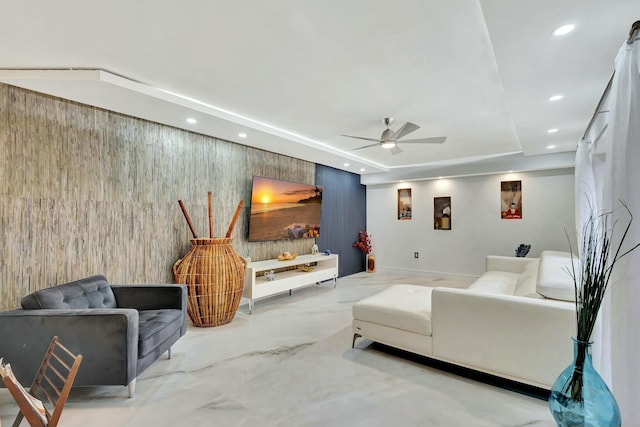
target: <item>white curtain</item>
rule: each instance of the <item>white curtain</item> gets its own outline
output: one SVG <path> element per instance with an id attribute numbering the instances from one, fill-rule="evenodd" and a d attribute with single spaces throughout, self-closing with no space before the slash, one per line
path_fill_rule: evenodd
<path id="1" fill-rule="evenodd" d="M 625 201 L 634 216 L 634 222 L 626 241 L 625 248 L 640 242 L 640 41 L 630 44 L 624 43 L 616 57 L 615 72 L 608 100 L 607 130 L 604 139 L 598 145 L 581 140 L 576 157 L 576 225 L 578 234 L 587 215 L 594 209 L 598 212 L 614 211 L 614 220 L 618 220 L 617 230 L 621 232 L 628 220 L 628 215 L 624 209 L 620 209 L 620 201 Z M 607 300 L 604 303 L 594 337 L 594 361 L 597 369 L 610 386 L 620 407 L 624 424 L 640 421 L 640 407 L 636 398 L 640 393 L 640 249 L 621 260 L 614 271 Z M 615 234 L 613 244 L 615 248 L 620 235 Z M 592 197 L 596 202 L 590 206 L 586 200 Z"/>
<path id="2" fill-rule="evenodd" d="M 592 127 L 589 133 L 579 142 L 576 154 L 575 169 L 575 205 L 576 215 L 575 222 L 577 247 L 576 251 L 580 251 L 582 247 L 582 232 L 589 221 L 594 212 L 600 212 L 603 202 L 602 185 L 596 186 L 596 182 L 601 182 L 605 171 L 604 155 L 597 153 L 598 148 L 607 144 L 605 132 L 608 126 L 605 122 Z M 592 335 L 593 342 L 592 351 L 593 361 L 599 373 L 611 388 L 611 371 L 609 362 L 610 358 L 610 334 L 608 330 L 610 322 L 603 324 L 602 320 L 610 316 L 610 296 L 606 295 L 601 306 L 601 310 Z M 598 138 L 605 136 L 603 140 Z"/>
<path id="3" fill-rule="evenodd" d="M 576 225 L 578 249 L 582 244 L 580 232 L 588 220 L 594 207 L 598 202 L 595 185 L 592 155 L 592 147 L 595 147 L 595 142 L 589 139 L 579 141 L 576 155 L 575 176 L 575 193 Z"/>

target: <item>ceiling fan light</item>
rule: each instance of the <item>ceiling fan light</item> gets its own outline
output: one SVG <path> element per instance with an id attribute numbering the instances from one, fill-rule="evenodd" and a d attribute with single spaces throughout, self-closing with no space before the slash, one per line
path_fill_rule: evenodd
<path id="1" fill-rule="evenodd" d="M 381 143 L 381 147 L 386 149 L 390 149 L 395 147 L 396 145 L 397 144 L 393 141 L 384 141 Z"/>
<path id="2" fill-rule="evenodd" d="M 565 35 L 571 32 L 575 29 L 575 25 L 573 24 L 567 24 L 559 27 L 555 29 L 552 33 L 556 36 L 560 36 Z"/>

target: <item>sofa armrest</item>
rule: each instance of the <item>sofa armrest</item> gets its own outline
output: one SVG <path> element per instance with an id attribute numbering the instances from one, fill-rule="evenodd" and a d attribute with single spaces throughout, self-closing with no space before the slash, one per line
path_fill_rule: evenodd
<path id="1" fill-rule="evenodd" d="M 485 271 L 501 271 L 519 274 L 523 273 L 527 264 L 538 259 L 536 258 L 512 257 L 503 256 L 489 255 L 485 258 Z"/>
<path id="2" fill-rule="evenodd" d="M 434 356 L 464 366 L 549 389 L 557 377 L 572 360 L 571 336 L 575 336 L 575 304 L 566 302 L 507 295 L 479 293 L 467 290 L 447 288 L 435 288 L 432 293 L 432 339 Z"/>
<path id="3" fill-rule="evenodd" d="M 177 284 L 152 284 L 148 285 L 110 285 L 114 293 L 118 308 L 133 308 L 139 310 L 162 309 L 186 309 L 187 303 L 187 289 L 185 285 Z"/>
<path id="4" fill-rule="evenodd" d="M 151 284 L 149 285 L 111 285 L 117 304 L 119 308 L 131 308 L 139 310 L 178 309 L 182 311 L 182 318 L 180 330 L 181 337 L 186 333 L 187 325 L 187 289 L 186 285 L 180 284 Z"/>
<path id="5" fill-rule="evenodd" d="M 136 371 L 138 355 L 138 328 L 139 322 L 138 311 L 131 309 L 96 309 L 61 309 L 15 310 L 0 313 L 0 355 L 11 364 L 19 381 L 25 384 L 31 384 L 40 365 L 44 354 L 53 336 L 58 336 L 61 343 L 74 353 L 84 355 L 74 385 L 78 386 L 89 385 L 126 385 L 136 377 Z"/>

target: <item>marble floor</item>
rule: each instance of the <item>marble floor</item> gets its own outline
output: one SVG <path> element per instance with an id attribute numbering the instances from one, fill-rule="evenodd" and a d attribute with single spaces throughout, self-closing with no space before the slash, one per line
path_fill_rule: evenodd
<path id="1" fill-rule="evenodd" d="M 555 426 L 545 401 L 438 369 L 415 358 L 403 357 L 367 340 L 358 340 L 355 350 L 351 348 L 351 307 L 354 302 L 384 289 L 392 283 L 418 283 L 426 285 L 465 287 L 465 282 L 375 273 L 361 273 L 339 279 L 336 287 L 327 283 L 258 301 L 251 316 L 245 303 L 230 324 L 215 328 L 190 328 L 185 336 L 174 346 L 172 360 L 163 356 L 138 378 L 135 397 L 129 400 L 125 387 L 95 387 L 74 389 L 63 413 L 60 425 L 65 427 L 150 426 L 244 426 L 248 427 L 375 426 Z M 18 410 L 6 389 L 0 389 L 0 414 L 3 427 L 10 426 Z"/>

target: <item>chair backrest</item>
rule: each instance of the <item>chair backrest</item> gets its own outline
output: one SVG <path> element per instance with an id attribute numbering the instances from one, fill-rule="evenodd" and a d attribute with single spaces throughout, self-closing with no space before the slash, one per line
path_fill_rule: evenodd
<path id="1" fill-rule="evenodd" d="M 32 427 L 36 426 L 43 427 L 56 427 L 69 394 L 82 359 L 82 355 L 76 355 L 58 342 L 58 337 L 54 336 L 44 356 L 42 363 L 28 393 L 16 380 L 5 376 L 4 381 L 20 408 L 20 412 L 12 426 L 18 427 L 24 416 Z M 48 406 L 52 407 L 50 411 Z"/>
<path id="2" fill-rule="evenodd" d="M 23 309 L 75 309 L 98 308 L 117 308 L 117 304 L 113 292 L 109 283 L 105 277 L 101 275 L 96 275 L 68 283 L 54 286 L 36 291 L 22 298 L 21 305 Z"/>

